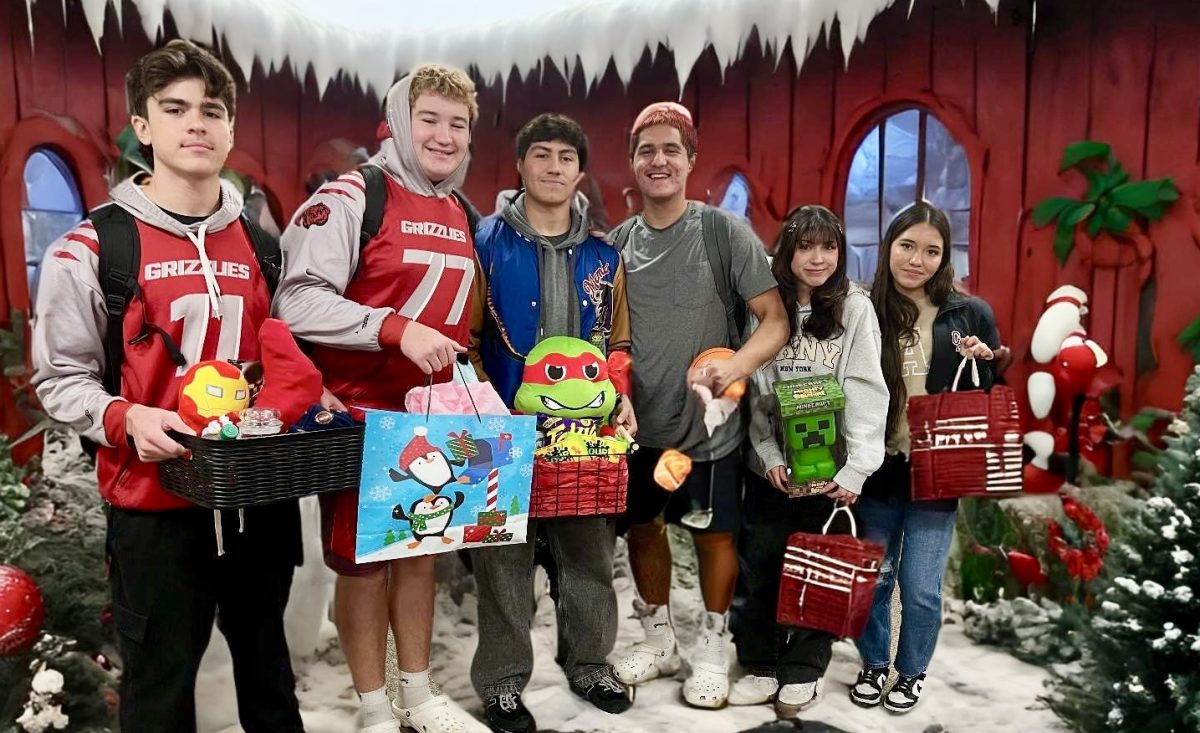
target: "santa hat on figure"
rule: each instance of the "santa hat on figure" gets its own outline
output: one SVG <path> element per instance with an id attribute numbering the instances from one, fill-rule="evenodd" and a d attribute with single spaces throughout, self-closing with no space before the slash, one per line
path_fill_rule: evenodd
<path id="1" fill-rule="evenodd" d="M 1076 399 L 1090 393 L 1096 373 L 1109 361 L 1101 346 L 1088 338 L 1081 321 L 1087 312 L 1087 296 L 1080 288 L 1064 284 L 1046 298 L 1047 307 L 1039 319 L 1031 340 L 1030 354 L 1036 363 L 1046 366 L 1031 373 L 1027 381 L 1027 393 L 1035 428 L 1026 432 L 1024 442 L 1035 455 L 1025 474 L 1026 491 L 1037 493 L 1055 491 L 1061 486 L 1063 478 L 1050 470 L 1049 460 L 1052 453 L 1066 450 L 1065 441 L 1056 440 L 1056 433 L 1068 434 L 1079 427 L 1071 424 L 1079 418 L 1074 413 Z"/>
<path id="2" fill-rule="evenodd" d="M 454 477 L 451 464 L 461 465 L 461 461 L 450 461 L 443 452 L 427 440 L 427 428 L 419 425 L 413 429 L 414 436 L 403 449 L 398 459 L 399 471 L 389 468 L 389 474 L 393 481 L 413 480 L 431 489 L 436 493 L 448 484 L 461 480 Z"/>

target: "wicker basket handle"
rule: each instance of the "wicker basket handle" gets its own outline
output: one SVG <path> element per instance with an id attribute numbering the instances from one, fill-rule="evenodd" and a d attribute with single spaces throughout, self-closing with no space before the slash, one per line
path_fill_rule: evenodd
<path id="1" fill-rule="evenodd" d="M 980 380 L 977 362 L 973 357 L 963 357 L 958 366 L 955 377 L 951 386 L 951 391 L 958 391 L 960 381 L 964 368 L 969 360 L 971 366 L 971 376 L 972 382 L 977 390 L 980 386 Z"/>
<path id="2" fill-rule="evenodd" d="M 835 503 L 835 506 L 829 518 L 824 525 L 822 529 L 822 534 L 827 534 L 832 523 L 839 511 L 845 511 L 849 519 L 852 535 L 857 537 L 857 531 L 856 522 L 853 513 L 850 508 L 850 505 L 839 501 Z"/>

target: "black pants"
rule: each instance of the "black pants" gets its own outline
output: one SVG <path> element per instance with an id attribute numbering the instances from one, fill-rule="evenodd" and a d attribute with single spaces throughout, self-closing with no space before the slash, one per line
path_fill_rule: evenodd
<path id="1" fill-rule="evenodd" d="M 731 612 L 730 625 L 740 663 L 752 674 L 777 677 L 780 685 L 813 682 L 823 676 L 830 662 L 832 645 L 836 637 L 828 632 L 778 625 L 776 615 L 780 579 L 788 536 L 797 531 L 820 533 L 834 506 L 834 501 L 824 496 L 790 498 L 753 473 L 747 471 L 742 516 L 742 529 L 738 536 L 738 549 L 740 572 Z M 849 527 L 846 519 L 840 515 L 830 527 L 830 532 L 848 533 Z"/>
<path id="2" fill-rule="evenodd" d="M 123 733 L 190 733 L 196 731 L 195 686 L 197 671 L 212 633 L 214 617 L 231 650 L 240 724 L 247 733 L 288 733 L 303 731 L 282 620 L 295 568 L 301 558 L 298 504 L 289 502 L 245 511 L 245 533 L 238 534 L 238 512 L 223 512 L 225 555 L 217 558 L 212 512 L 201 508 L 161 512 L 139 512 L 110 508 L 107 539 L 114 619 L 123 666 L 120 685 L 120 726 Z"/>

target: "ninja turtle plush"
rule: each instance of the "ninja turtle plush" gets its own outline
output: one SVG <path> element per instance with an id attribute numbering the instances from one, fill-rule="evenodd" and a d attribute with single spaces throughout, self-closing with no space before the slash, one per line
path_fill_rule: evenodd
<path id="1" fill-rule="evenodd" d="M 608 365 L 604 356 L 594 345 L 576 338 L 561 336 L 548 338 L 537 344 L 527 355 L 522 383 L 514 397 L 514 407 L 521 412 L 538 415 L 540 429 L 544 436 L 542 454 L 550 461 L 553 457 L 610 456 L 625 453 L 629 445 L 611 437 L 613 430 L 606 424 L 615 407 L 617 393 L 608 373 Z"/>
<path id="2" fill-rule="evenodd" d="M 538 343 L 526 357 L 523 380 L 514 397 L 515 408 L 528 414 L 539 414 L 578 420 L 590 418 L 604 423 L 616 405 L 616 390 L 609 378 L 605 356 L 594 346 L 580 339 L 559 336 L 545 339 Z"/>

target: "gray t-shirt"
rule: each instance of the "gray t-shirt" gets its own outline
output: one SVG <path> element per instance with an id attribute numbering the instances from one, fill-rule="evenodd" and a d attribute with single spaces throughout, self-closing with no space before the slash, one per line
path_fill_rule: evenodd
<path id="1" fill-rule="evenodd" d="M 622 252 L 625 267 L 632 339 L 633 383 L 640 444 L 658 448 L 680 448 L 690 429 L 683 416 L 700 416 L 684 407 L 694 398 L 686 386 L 686 371 L 693 359 L 705 349 L 729 345 L 728 323 L 702 239 L 702 204 L 690 201 L 682 218 L 664 230 L 651 229 L 638 214 Z M 731 282 L 746 302 L 777 286 L 760 240 L 745 221 L 731 217 Z M 738 449 L 744 433 L 746 417 L 740 409 L 732 419 L 699 445 L 686 451 L 696 460 L 716 460 Z"/>

